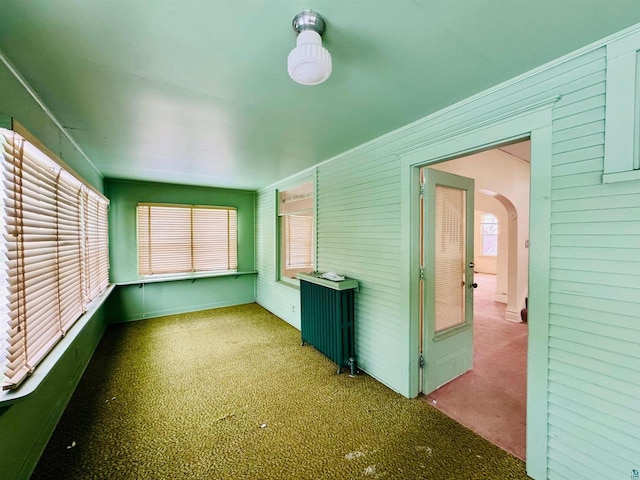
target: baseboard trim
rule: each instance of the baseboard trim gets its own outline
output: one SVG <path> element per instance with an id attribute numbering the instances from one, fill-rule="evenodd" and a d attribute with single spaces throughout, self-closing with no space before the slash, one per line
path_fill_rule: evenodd
<path id="1" fill-rule="evenodd" d="M 505 313 L 505 319 L 512 322 L 516 323 L 520 323 L 522 322 L 519 310 L 514 310 L 507 308 L 506 312 Z"/>

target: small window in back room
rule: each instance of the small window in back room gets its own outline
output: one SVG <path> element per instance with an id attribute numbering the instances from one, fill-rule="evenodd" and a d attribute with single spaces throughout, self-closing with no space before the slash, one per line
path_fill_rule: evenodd
<path id="1" fill-rule="evenodd" d="M 498 244 L 498 220 L 493 214 L 483 214 L 481 217 L 481 231 L 482 255 L 487 256 L 497 256 Z"/>
<path id="2" fill-rule="evenodd" d="M 313 271 L 315 267 L 314 200 L 314 193 L 313 182 L 309 181 L 290 189 L 279 191 L 278 196 L 278 211 L 280 256 L 279 267 L 279 280 L 294 279 L 297 273 Z"/>

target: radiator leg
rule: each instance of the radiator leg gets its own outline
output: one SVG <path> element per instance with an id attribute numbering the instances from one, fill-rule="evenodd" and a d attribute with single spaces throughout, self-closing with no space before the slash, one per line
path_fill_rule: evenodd
<path id="1" fill-rule="evenodd" d="M 355 377 L 357 372 L 356 365 L 356 360 L 354 357 L 350 357 L 348 361 L 348 365 L 350 369 L 350 375 L 351 377 Z"/>

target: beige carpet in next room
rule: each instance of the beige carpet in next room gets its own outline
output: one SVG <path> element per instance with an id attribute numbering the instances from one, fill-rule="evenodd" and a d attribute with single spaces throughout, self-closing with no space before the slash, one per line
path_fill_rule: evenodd
<path id="1" fill-rule="evenodd" d="M 430 403 L 449 416 L 522 460 L 526 458 L 526 417 L 528 324 L 511 322 L 505 319 L 506 304 L 495 302 L 496 275 L 476 274 L 477 287 L 474 297 L 474 365 L 472 370 L 433 392 L 427 398 Z"/>

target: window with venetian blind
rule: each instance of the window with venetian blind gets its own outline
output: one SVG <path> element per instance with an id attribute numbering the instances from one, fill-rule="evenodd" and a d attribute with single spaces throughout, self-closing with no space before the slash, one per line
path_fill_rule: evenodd
<path id="1" fill-rule="evenodd" d="M 309 181 L 290 189 L 279 191 L 278 196 L 278 208 L 280 243 L 280 279 L 287 278 L 294 279 L 297 273 L 313 271 L 315 267 L 314 204 L 314 193 L 313 182 Z"/>
<path id="2" fill-rule="evenodd" d="M 6 353 L 3 363 L 3 390 L 17 388 L 53 348 L 86 310 L 89 303 L 107 287 L 109 271 L 107 217 L 109 203 L 106 198 L 92 190 L 63 167 L 13 131 L 0 129 L 0 141 L 2 145 L 2 198 L 3 214 L 0 218 L 3 233 L 1 245 L 6 262 L 0 276 L 0 298 L 5 299 L 1 313 L 6 327 L 2 328 L 0 340 L 5 345 Z"/>
<path id="3" fill-rule="evenodd" d="M 145 275 L 208 272 L 230 272 L 237 271 L 237 209 L 229 207 L 218 207 L 140 203 L 137 208 L 138 256 L 139 275 Z"/>

